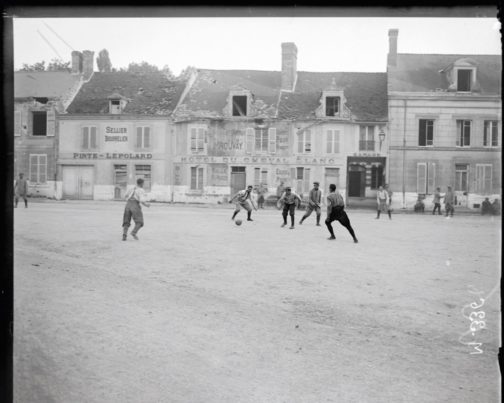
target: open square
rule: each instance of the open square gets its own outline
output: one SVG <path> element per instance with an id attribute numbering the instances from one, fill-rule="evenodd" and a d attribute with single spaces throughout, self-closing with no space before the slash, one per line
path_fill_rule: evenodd
<path id="1" fill-rule="evenodd" d="M 299 226 L 302 211 L 296 211 L 296 229 L 281 228 L 281 211 L 264 209 L 252 214 L 253 221 L 237 226 L 231 219 L 233 207 L 192 207 L 159 203 L 144 209 L 145 225 L 138 234 L 140 240 L 121 241 L 123 202 L 53 202 L 49 201 L 15 209 L 14 304 L 14 394 L 16 402 L 456 402 L 499 402 L 500 383 L 497 355 L 500 344 L 499 296 L 501 227 L 500 218 L 457 214 L 451 219 L 430 215 L 396 214 L 376 220 L 374 211 L 347 210 L 359 242 L 355 245 L 347 231 L 335 221 L 336 241 L 328 242 L 326 227 L 316 227 L 314 214 Z M 486 327 L 470 331 L 473 310 Z M 243 210 L 236 218 L 245 219 Z"/>

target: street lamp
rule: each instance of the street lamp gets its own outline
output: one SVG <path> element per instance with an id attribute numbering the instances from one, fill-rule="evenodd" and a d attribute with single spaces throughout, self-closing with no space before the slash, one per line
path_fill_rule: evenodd
<path id="1" fill-rule="evenodd" d="M 379 134 L 380 148 L 380 153 L 381 151 L 382 144 L 385 138 L 385 133 L 383 129 L 384 128 L 380 128 Z"/>

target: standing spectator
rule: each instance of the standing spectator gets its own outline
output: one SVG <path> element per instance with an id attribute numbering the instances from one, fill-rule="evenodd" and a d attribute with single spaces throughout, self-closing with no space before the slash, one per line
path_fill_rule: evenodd
<path id="1" fill-rule="evenodd" d="M 310 191 L 308 205 L 306 209 L 306 212 L 300 220 L 299 224 L 302 224 L 305 219 L 310 216 L 313 210 L 317 211 L 316 212 L 316 225 L 320 227 L 321 207 L 321 192 L 319 189 L 319 182 L 313 182 L 314 188 Z"/>
<path id="2" fill-rule="evenodd" d="M 258 208 L 263 209 L 264 209 L 265 195 L 267 192 L 267 188 L 265 184 L 261 183 L 259 186 L 257 191 L 258 195 Z"/>
<path id="3" fill-rule="evenodd" d="M 389 216 L 389 219 L 391 219 L 391 215 L 392 209 L 391 205 L 392 201 L 392 197 L 393 193 L 390 189 L 389 185 L 387 184 L 385 184 L 384 188 L 388 195 L 387 212 Z"/>
<path id="4" fill-rule="evenodd" d="M 388 202 L 389 198 L 388 193 L 386 190 L 384 190 L 382 186 L 380 186 L 377 192 L 377 215 L 376 219 L 379 219 L 380 217 L 381 212 L 388 212 L 389 218 L 390 220 L 391 218 L 391 214 L 388 208 Z"/>
<path id="5" fill-rule="evenodd" d="M 132 218 L 135 223 L 135 227 L 130 234 L 135 240 L 138 240 L 137 234 L 140 228 L 144 227 L 143 212 L 142 214 L 141 204 L 149 208 L 151 204 L 146 201 L 146 195 L 143 188 L 144 180 L 141 178 L 137 178 L 137 185 L 126 192 L 125 197 L 127 201 L 123 217 L 123 233 L 122 240 L 126 242 L 128 228 L 129 228 Z"/>
<path id="6" fill-rule="evenodd" d="M 484 215 L 492 215 L 493 213 L 493 208 L 491 203 L 490 202 L 488 197 L 482 202 L 481 209 L 481 214 Z"/>
<path id="7" fill-rule="evenodd" d="M 492 211 L 494 215 L 500 215 L 501 213 L 501 207 L 500 202 L 498 198 L 496 198 L 492 204 Z"/>
<path id="8" fill-rule="evenodd" d="M 251 195 L 253 188 L 250 184 L 247 188 L 238 192 L 233 196 L 229 202 L 230 204 L 237 198 L 236 207 L 231 220 L 234 220 L 235 216 L 240 212 L 241 208 L 245 209 L 247 212 L 247 221 L 253 221 L 251 218 L 251 214 L 252 210 L 251 205 L 257 212 L 257 209 Z"/>
<path id="9" fill-rule="evenodd" d="M 452 190 L 451 186 L 447 186 L 447 191 L 444 197 L 445 211 L 445 216 L 448 217 L 450 216 L 453 217 L 454 213 L 455 193 Z"/>
<path id="10" fill-rule="evenodd" d="M 331 240 L 336 240 L 332 226 L 332 222 L 336 220 L 347 229 L 353 238 L 354 243 L 358 243 L 356 236 L 352 227 L 349 219 L 344 209 L 344 202 L 343 198 L 340 193 L 336 191 L 336 184 L 330 184 L 329 187 L 330 192 L 327 198 L 327 217 L 325 223 L 331 235 L 328 239 Z"/>
<path id="11" fill-rule="evenodd" d="M 301 198 L 295 193 L 291 191 L 291 187 L 286 187 L 284 193 L 278 201 L 276 205 L 281 206 L 283 202 L 282 214 L 283 218 L 283 224 L 280 226 L 283 227 L 287 225 L 287 215 L 290 214 L 291 220 L 291 225 L 290 229 L 294 229 L 295 216 L 295 212 L 296 202 L 301 203 Z"/>
<path id="12" fill-rule="evenodd" d="M 280 199 L 280 198 L 283 194 L 285 190 L 284 182 L 282 181 L 281 181 L 277 188 L 277 198 Z"/>
<path id="13" fill-rule="evenodd" d="M 26 209 L 28 206 L 27 194 L 28 192 L 28 184 L 26 179 L 24 179 L 24 174 L 20 172 L 19 177 L 20 178 L 15 181 L 15 208 L 17 208 L 18 202 L 20 197 L 24 199 L 25 207 Z"/>
<path id="14" fill-rule="evenodd" d="M 434 208 L 432 214 L 435 215 L 436 210 L 438 211 L 438 215 L 441 215 L 441 198 L 440 187 L 437 187 L 435 192 L 434 193 L 433 201 L 434 205 Z"/>

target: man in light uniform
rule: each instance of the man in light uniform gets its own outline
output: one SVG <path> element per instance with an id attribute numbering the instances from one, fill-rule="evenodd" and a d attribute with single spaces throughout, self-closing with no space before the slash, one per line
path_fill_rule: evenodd
<path id="1" fill-rule="evenodd" d="M 306 207 L 306 212 L 300 220 L 299 224 L 302 224 L 304 220 L 310 216 L 314 209 L 316 213 L 316 225 L 320 227 L 321 207 L 321 192 L 319 189 L 319 182 L 313 182 L 314 188 L 310 191 L 309 196 L 309 200 L 307 208 Z"/>
<path id="2" fill-rule="evenodd" d="M 124 212 L 123 219 L 123 233 L 122 240 L 126 241 L 128 229 L 132 218 L 135 223 L 135 227 L 130 234 L 135 240 L 138 240 L 137 234 L 140 228 L 144 225 L 142 209 L 141 208 L 141 204 L 149 208 L 151 204 L 146 201 L 146 194 L 143 188 L 144 180 L 140 177 L 137 181 L 137 185 L 126 192 L 125 198 L 127 202 Z"/>
<path id="3" fill-rule="evenodd" d="M 282 214 L 284 223 L 280 226 L 283 227 L 287 225 L 287 215 L 290 214 L 291 218 L 291 225 L 290 229 L 294 229 L 296 201 L 300 205 L 302 200 L 301 200 L 300 196 L 295 193 L 291 191 L 291 187 L 286 187 L 285 191 L 279 200 L 278 199 L 277 206 L 279 207 L 283 205 Z"/>
<path id="4" fill-rule="evenodd" d="M 20 197 L 24 199 L 25 207 L 26 209 L 28 206 L 27 197 L 28 189 L 28 185 L 23 173 L 19 173 L 19 180 L 18 178 L 15 182 L 15 206 L 17 209 L 18 202 Z"/>
<path id="5" fill-rule="evenodd" d="M 251 214 L 252 210 L 251 205 L 257 212 L 257 208 L 251 196 L 251 193 L 254 187 L 250 185 L 245 189 L 238 192 L 233 196 L 229 202 L 230 204 L 237 198 L 236 204 L 236 208 L 231 219 L 234 220 L 235 216 L 240 212 L 241 208 L 247 210 L 247 221 L 253 221 L 251 218 Z"/>
<path id="6" fill-rule="evenodd" d="M 331 223 L 336 220 L 347 229 L 353 238 L 355 244 L 359 242 L 356 237 L 353 229 L 351 226 L 350 221 L 344 209 L 344 202 L 343 198 L 340 193 L 336 191 L 336 184 L 330 184 L 329 188 L 330 192 L 327 198 L 327 217 L 325 223 L 331 235 L 328 239 L 331 240 L 335 240 L 336 239 Z"/>

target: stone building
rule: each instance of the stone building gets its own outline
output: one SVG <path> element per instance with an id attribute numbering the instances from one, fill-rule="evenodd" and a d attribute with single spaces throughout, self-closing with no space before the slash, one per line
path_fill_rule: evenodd
<path id="1" fill-rule="evenodd" d="M 485 197 L 500 198 L 501 184 L 502 108 L 500 79 L 502 70 L 501 56 L 496 55 L 402 54 L 397 52 L 398 29 L 389 30 L 389 48 L 387 72 L 388 78 L 389 142 L 389 178 L 392 189 L 395 193 L 394 204 L 398 207 L 411 207 L 419 196 L 426 199 L 426 204 L 430 206 L 434 189 L 441 186 L 443 193 L 449 185 L 456 191 L 458 205 L 476 209 Z"/>
<path id="2" fill-rule="evenodd" d="M 384 180 L 386 164 L 386 144 L 382 144 L 387 124 L 386 73 L 314 73 L 297 71 L 297 46 L 293 43 L 282 43 L 282 71 L 198 70 L 189 81 L 188 86 L 173 116 L 175 125 L 174 172 L 174 202 L 224 203 L 232 194 L 248 185 L 266 185 L 271 196 L 280 183 L 293 186 L 297 192 L 306 196 L 314 181 L 319 181 L 326 192 L 330 183 L 336 183 L 342 193 L 359 198 L 374 197 L 376 189 Z"/>
<path id="3" fill-rule="evenodd" d="M 72 64 L 71 71 L 18 71 L 14 73 L 14 99 L 15 103 L 14 146 L 14 171 L 16 178 L 19 173 L 24 173 L 29 185 L 29 194 L 33 196 L 41 196 L 53 198 L 57 194 L 56 171 L 57 149 L 56 122 L 56 115 L 64 112 L 84 82 L 89 79 L 93 71 L 93 52 L 89 51 L 79 52 L 75 50 L 72 54 Z"/>
<path id="4" fill-rule="evenodd" d="M 172 126 L 170 117 L 178 102 L 185 86 L 185 82 L 171 81 L 161 72 L 145 73 L 112 72 L 108 73 L 97 72 L 82 87 L 65 114 L 58 115 L 58 133 L 59 137 L 57 170 L 58 198 L 106 200 L 122 199 L 127 187 L 136 183 L 136 179 L 142 177 L 145 181 L 144 187 L 152 200 L 163 201 L 170 201 L 172 197 Z"/>

